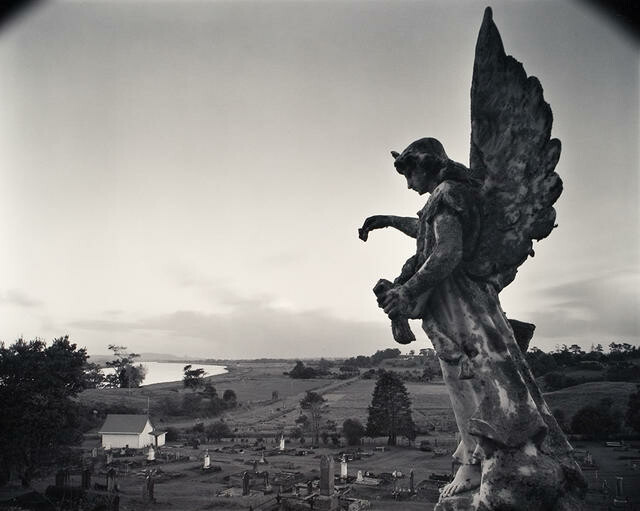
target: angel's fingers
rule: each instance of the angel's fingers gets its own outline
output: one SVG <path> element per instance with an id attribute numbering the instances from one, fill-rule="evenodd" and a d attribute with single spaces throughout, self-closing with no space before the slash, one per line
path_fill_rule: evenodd
<path id="1" fill-rule="evenodd" d="M 386 306 L 391 304 L 395 302 L 397 298 L 393 295 L 392 294 L 388 294 L 384 296 L 383 295 L 381 302 L 383 306 Z"/>
<path id="2" fill-rule="evenodd" d="M 388 315 L 392 314 L 398 310 L 398 304 L 396 303 L 390 303 L 386 305 L 383 310 Z"/>

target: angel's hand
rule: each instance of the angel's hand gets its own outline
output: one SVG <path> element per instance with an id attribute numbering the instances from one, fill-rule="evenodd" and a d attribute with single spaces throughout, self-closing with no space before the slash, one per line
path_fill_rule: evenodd
<path id="1" fill-rule="evenodd" d="M 382 298 L 379 303 L 390 319 L 395 319 L 399 317 L 408 317 L 411 307 L 412 300 L 408 292 L 404 286 L 398 286 L 389 290 Z"/>
<path id="2" fill-rule="evenodd" d="M 359 238 L 364 241 L 367 241 L 369 232 L 376 229 L 385 228 L 390 226 L 390 217 L 387 215 L 376 215 L 366 218 L 362 226 L 359 230 L 358 228 Z"/>

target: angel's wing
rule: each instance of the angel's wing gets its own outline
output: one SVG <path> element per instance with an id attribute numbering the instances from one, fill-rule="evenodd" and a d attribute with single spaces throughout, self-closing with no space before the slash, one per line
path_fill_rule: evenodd
<path id="1" fill-rule="evenodd" d="M 549 105 L 545 102 L 541 85 L 535 77 L 528 77 L 521 64 L 512 57 L 505 54 L 500 35 L 492 19 L 491 9 L 487 7 L 477 41 L 471 95 L 471 119 L 472 123 L 470 165 L 472 173 L 481 180 L 484 212 L 482 235 L 473 259 L 466 266 L 469 273 L 495 281 L 501 289 L 513 280 L 519 266 L 533 253 L 532 240 L 539 240 L 549 235 L 554 226 L 555 212 L 553 205 L 562 192 L 562 181 L 554 171 L 560 155 L 560 140 L 549 138 L 553 119 Z"/>

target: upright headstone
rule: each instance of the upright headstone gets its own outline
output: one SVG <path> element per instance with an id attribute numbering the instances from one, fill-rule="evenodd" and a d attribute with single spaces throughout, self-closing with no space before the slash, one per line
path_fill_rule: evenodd
<path id="1" fill-rule="evenodd" d="M 91 454 L 92 458 L 96 458 L 97 456 L 97 448 L 93 448 L 91 452 Z"/>
<path id="2" fill-rule="evenodd" d="M 110 465 L 113 461 L 113 456 L 111 452 L 110 451 L 106 453 L 106 465 Z"/>
<path id="3" fill-rule="evenodd" d="M 266 471 L 263 473 L 264 481 L 264 489 L 265 491 L 269 491 L 271 490 L 271 486 L 269 482 L 269 473 L 270 472 Z"/>
<path id="4" fill-rule="evenodd" d="M 142 491 L 143 495 L 143 501 L 146 503 L 155 502 L 154 495 L 154 488 L 155 484 L 154 475 L 154 471 L 147 471 L 145 475 L 145 479 L 143 485 Z"/>
<path id="5" fill-rule="evenodd" d="M 624 498 L 623 477 L 616 477 L 616 491 L 615 498 L 620 499 Z"/>
<path id="6" fill-rule="evenodd" d="M 410 491 L 412 494 L 415 493 L 414 478 L 414 472 L 412 468 L 410 471 Z"/>
<path id="7" fill-rule="evenodd" d="M 203 469 L 207 470 L 208 469 L 210 468 L 210 457 L 207 449 L 205 452 L 203 464 Z"/>
<path id="8" fill-rule="evenodd" d="M 268 463 L 265 458 L 264 453 L 264 451 L 261 452 L 261 457 L 259 461 L 260 464 L 266 464 Z"/>
<path id="9" fill-rule="evenodd" d="M 112 492 L 116 491 L 117 485 L 117 472 L 115 468 L 112 468 L 108 470 L 106 477 L 106 481 L 107 491 Z"/>
<path id="10" fill-rule="evenodd" d="M 243 474 L 243 480 L 242 478 L 243 486 L 243 491 L 242 495 L 245 496 L 249 495 L 250 491 L 250 478 L 249 473 L 245 471 Z"/>
<path id="11" fill-rule="evenodd" d="M 358 470 L 357 473 L 356 483 L 357 482 L 363 482 L 363 475 L 362 470 Z"/>
<path id="12" fill-rule="evenodd" d="M 348 472 L 348 468 L 346 459 L 344 456 L 341 461 L 340 470 L 340 477 L 343 481 L 347 479 Z"/>
<path id="13" fill-rule="evenodd" d="M 147 461 L 155 461 L 155 452 L 152 446 L 150 446 L 149 449 L 147 457 Z"/>
<path id="14" fill-rule="evenodd" d="M 91 485 L 91 478 L 92 474 L 90 469 L 85 469 L 82 471 L 82 475 L 81 484 L 82 488 L 86 490 L 90 489 Z"/>
<path id="15" fill-rule="evenodd" d="M 280 451 L 284 451 L 285 449 L 285 440 L 284 435 L 281 435 L 280 440 L 279 449 Z"/>
<path id="16" fill-rule="evenodd" d="M 311 480 L 310 480 L 308 481 L 307 482 L 307 495 L 311 495 L 313 492 L 313 484 Z"/>
<path id="17" fill-rule="evenodd" d="M 332 456 L 321 456 L 320 461 L 320 494 L 323 496 L 333 496 L 334 490 L 334 461 Z"/>

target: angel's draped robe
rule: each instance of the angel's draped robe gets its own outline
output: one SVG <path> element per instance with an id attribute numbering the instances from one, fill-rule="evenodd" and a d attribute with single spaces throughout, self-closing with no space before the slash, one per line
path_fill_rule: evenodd
<path id="1" fill-rule="evenodd" d="M 433 219 L 445 209 L 456 215 L 462 227 L 463 245 L 462 261 L 454 271 L 430 290 L 429 297 L 420 313 L 425 331 L 438 354 L 462 439 L 454 457 L 463 463 L 475 463 L 483 457 L 483 447 L 512 448 L 524 447 L 530 441 L 544 452 L 561 457 L 570 452 L 571 448 L 544 400 L 525 361 L 523 353 L 516 341 L 512 328 L 501 307 L 496 284 L 470 275 L 465 268 L 473 259 L 477 241 L 482 234 L 480 195 L 471 184 L 449 180 L 441 183 L 433 192 L 419 215 L 416 255 L 407 262 L 397 283 L 405 281 L 425 263 L 435 246 Z M 471 378 L 460 379 L 460 364 L 466 357 L 470 362 Z"/>

